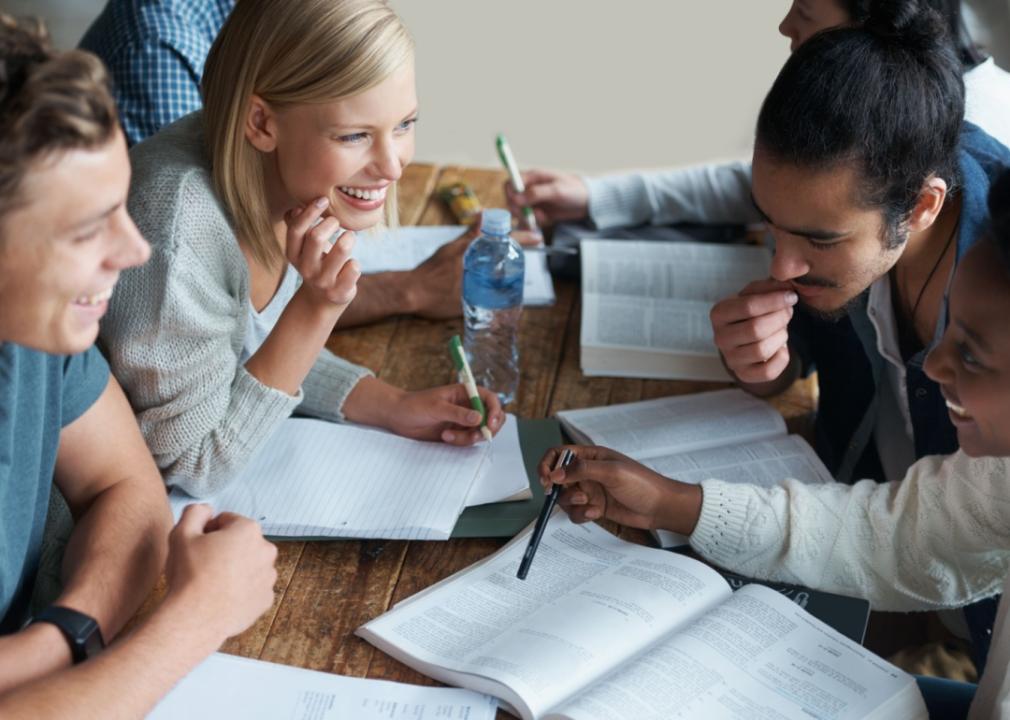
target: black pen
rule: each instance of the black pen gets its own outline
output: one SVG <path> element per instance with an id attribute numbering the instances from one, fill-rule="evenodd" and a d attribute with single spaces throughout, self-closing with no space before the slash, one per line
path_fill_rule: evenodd
<path id="1" fill-rule="evenodd" d="M 518 579 L 525 580 L 534 556 L 542 538 L 545 528 L 560 494 L 562 486 L 558 484 L 554 484 L 549 494 L 545 497 L 545 501 L 537 520 L 532 534 L 519 567 L 517 574 Z M 574 453 L 569 450 L 565 449 L 555 465 L 554 469 L 563 468 L 569 465 L 574 458 Z"/>

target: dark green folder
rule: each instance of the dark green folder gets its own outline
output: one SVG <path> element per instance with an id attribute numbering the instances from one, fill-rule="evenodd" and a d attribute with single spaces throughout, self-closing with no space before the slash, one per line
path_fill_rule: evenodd
<path id="1" fill-rule="evenodd" d="M 543 504 L 544 494 L 538 479 L 537 466 L 546 450 L 563 442 L 558 421 L 553 419 L 519 419 L 518 424 L 519 439 L 530 488 L 533 494 L 532 498 L 521 501 L 496 503 L 466 508 L 459 518 L 451 534 L 451 538 L 475 538 L 512 537 L 536 518 Z"/>

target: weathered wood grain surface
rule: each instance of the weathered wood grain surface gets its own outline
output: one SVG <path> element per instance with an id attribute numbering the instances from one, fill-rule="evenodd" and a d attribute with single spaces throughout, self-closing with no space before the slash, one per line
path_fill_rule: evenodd
<path id="1" fill-rule="evenodd" d="M 279 572 L 274 607 L 249 630 L 225 644 L 226 652 L 302 667 L 350 675 L 428 684 L 433 683 L 352 635 L 356 628 L 397 602 L 488 555 L 504 543 L 492 540 L 456 540 L 445 543 L 384 541 L 292 542 L 280 543 Z M 578 364 L 579 294 L 576 284 L 557 282 L 557 302 L 551 307 L 526 309 L 522 318 L 521 347 L 522 378 L 518 398 L 509 410 L 523 417 L 542 418 L 561 410 L 722 388 L 720 384 L 583 377 Z M 381 378 L 404 388 L 419 389 L 453 381 L 445 347 L 450 336 L 461 331 L 461 320 L 431 321 L 401 316 L 367 327 L 335 332 L 328 347 L 342 357 L 371 368 Z M 443 181 L 465 179 L 475 190 L 485 207 L 504 207 L 503 172 L 495 170 L 415 165 L 408 167 L 399 186 L 400 224 L 454 224 L 453 217 L 433 193 Z M 773 402 L 796 432 L 805 430 L 814 402 L 812 383 L 800 383 Z M 646 533 L 622 530 L 623 537 L 648 543 Z"/>

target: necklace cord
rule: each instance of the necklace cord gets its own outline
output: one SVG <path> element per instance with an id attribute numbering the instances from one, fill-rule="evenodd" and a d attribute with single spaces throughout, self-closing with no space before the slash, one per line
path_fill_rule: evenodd
<path id="1" fill-rule="evenodd" d="M 960 212 L 955 216 L 953 227 L 943 248 L 928 274 L 921 288 L 911 309 L 909 320 L 914 329 L 915 315 L 926 290 L 938 268 L 950 247 L 957 232 L 959 223 Z"/>

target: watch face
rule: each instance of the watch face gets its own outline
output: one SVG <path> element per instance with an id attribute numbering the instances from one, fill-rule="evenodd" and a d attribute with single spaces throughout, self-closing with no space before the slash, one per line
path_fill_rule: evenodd
<path id="1" fill-rule="evenodd" d="M 33 622 L 45 622 L 53 624 L 59 628 L 69 643 L 75 664 L 83 661 L 98 654 L 105 646 L 98 623 L 88 615 L 72 609 L 54 605 L 46 608 L 34 618 Z"/>

